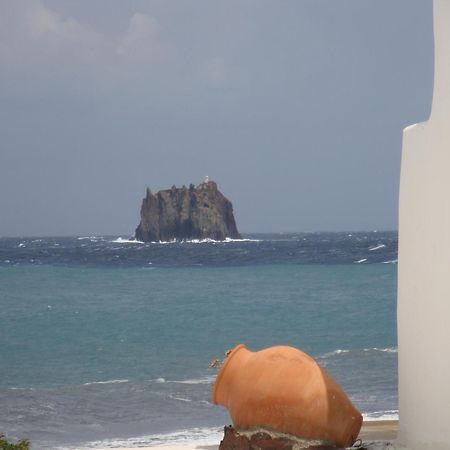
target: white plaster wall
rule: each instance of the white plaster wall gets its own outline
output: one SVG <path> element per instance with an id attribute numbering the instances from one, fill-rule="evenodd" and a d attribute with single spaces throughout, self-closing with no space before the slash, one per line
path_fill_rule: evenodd
<path id="1" fill-rule="evenodd" d="M 435 450 L 450 449 L 450 0 L 434 0 L 435 62 L 435 75 L 432 111 L 430 120 L 404 129 L 400 192 L 398 290 L 399 387 L 399 404 L 400 426 L 398 443 L 408 449 Z"/>

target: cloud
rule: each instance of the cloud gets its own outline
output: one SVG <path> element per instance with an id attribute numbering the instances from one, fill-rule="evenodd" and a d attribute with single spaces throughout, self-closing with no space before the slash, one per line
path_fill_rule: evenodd
<path id="1" fill-rule="evenodd" d="M 161 42 L 159 37 L 160 25 L 156 19 L 148 15 L 137 12 L 131 17 L 129 27 L 126 34 L 120 38 L 117 52 L 119 55 L 128 57 L 136 61 L 161 61 L 166 55 L 168 51 L 168 47 Z"/>
<path id="2" fill-rule="evenodd" d="M 32 9 L 28 10 L 26 16 L 30 31 L 33 36 L 39 38 L 48 36 L 52 36 L 63 42 L 76 42 L 83 45 L 95 43 L 101 35 L 85 27 L 73 18 L 64 18 L 58 13 L 47 8 L 38 0 Z"/>
<path id="3" fill-rule="evenodd" d="M 65 18 L 58 13 L 48 8 L 39 0 L 24 1 L 19 0 L 12 2 L 4 2 L 0 7 L 0 27 L 3 31 L 0 35 L 0 67 L 10 71 L 29 67 L 46 66 L 56 64 L 75 62 L 76 63 L 93 61 L 97 50 L 105 45 L 105 37 L 94 30 L 81 24 L 73 18 Z"/>
<path id="4" fill-rule="evenodd" d="M 60 13 L 46 6 L 42 0 L 15 0 L 11 2 L 0 2 L 0 80 L 3 76 L 15 92 L 20 92 L 21 87 L 13 88 L 19 81 L 15 78 L 30 79 L 30 85 L 37 83 L 50 87 L 49 80 L 56 80 L 75 89 L 98 88 L 106 90 L 115 89 L 119 84 L 128 83 L 137 77 L 143 79 L 147 76 L 161 77 L 161 72 L 155 71 L 156 66 L 162 66 L 172 51 L 171 47 L 163 42 L 160 35 L 160 26 L 157 20 L 150 15 L 136 12 L 130 17 L 128 26 L 125 31 L 108 34 L 97 30 L 71 17 Z"/>

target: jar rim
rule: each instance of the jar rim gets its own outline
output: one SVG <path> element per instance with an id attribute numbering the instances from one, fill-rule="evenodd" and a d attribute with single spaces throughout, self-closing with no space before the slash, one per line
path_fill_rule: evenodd
<path id="1" fill-rule="evenodd" d="M 215 381 L 212 392 L 211 397 L 212 401 L 214 404 L 218 404 L 216 400 L 217 393 L 218 387 L 219 389 L 220 382 L 224 375 L 226 368 L 230 361 L 237 352 L 243 348 L 246 348 L 244 344 L 240 343 L 233 348 L 230 353 L 226 358 L 221 368 L 220 369 Z"/>

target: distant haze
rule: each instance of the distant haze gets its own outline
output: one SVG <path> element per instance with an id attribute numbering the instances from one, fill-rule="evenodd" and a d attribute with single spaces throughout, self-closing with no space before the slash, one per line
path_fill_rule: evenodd
<path id="1" fill-rule="evenodd" d="M 402 128 L 428 118 L 431 103 L 433 67 L 432 0 L 226 0 L 135 1 L 107 0 L 0 0 L 0 236 L 132 234 L 139 221 L 139 208 L 147 186 L 155 190 L 201 182 L 206 174 L 217 182 L 222 192 L 233 202 L 237 225 L 241 232 L 396 229 Z"/>

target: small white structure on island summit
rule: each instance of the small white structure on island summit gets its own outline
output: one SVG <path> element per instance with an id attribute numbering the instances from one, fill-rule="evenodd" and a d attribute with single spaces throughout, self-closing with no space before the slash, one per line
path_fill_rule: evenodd
<path id="1" fill-rule="evenodd" d="M 434 0 L 435 67 L 434 91 L 431 117 L 428 121 L 404 129 L 400 192 L 399 229 L 398 304 L 399 377 L 399 433 L 397 447 L 415 450 L 450 450 L 450 0 Z"/>

